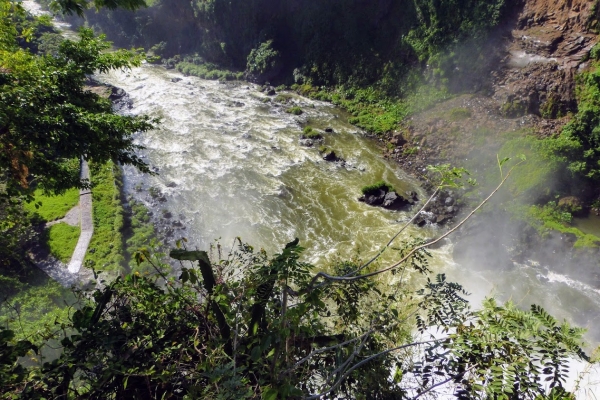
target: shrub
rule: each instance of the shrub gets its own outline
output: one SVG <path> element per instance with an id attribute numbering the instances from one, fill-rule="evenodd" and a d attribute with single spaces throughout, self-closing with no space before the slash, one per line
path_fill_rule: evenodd
<path id="1" fill-rule="evenodd" d="M 295 115 L 301 115 L 303 112 L 301 108 L 297 106 L 295 106 L 290 108 L 289 108 L 285 111 L 288 113 Z"/>
<path id="2" fill-rule="evenodd" d="M 314 130 L 313 129 L 312 127 L 308 126 L 306 126 L 303 130 L 303 137 L 309 139 L 313 139 L 313 140 L 322 138 L 322 135 L 318 132 Z"/>
<path id="3" fill-rule="evenodd" d="M 256 49 L 252 49 L 247 59 L 247 69 L 250 73 L 261 74 L 261 75 L 275 68 L 279 61 L 280 53 L 272 48 L 273 40 L 269 40 L 266 42 L 262 42 Z"/>

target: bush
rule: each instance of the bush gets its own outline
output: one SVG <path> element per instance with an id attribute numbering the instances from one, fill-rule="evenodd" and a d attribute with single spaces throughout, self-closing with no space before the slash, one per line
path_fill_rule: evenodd
<path id="1" fill-rule="evenodd" d="M 88 398 L 167 398 L 176 392 L 180 398 L 218 398 L 229 399 L 356 398 L 393 399 L 420 394 L 448 383 L 460 398 L 500 398 L 516 391 L 525 398 L 545 398 L 551 390 L 559 398 L 567 398 L 564 391 L 549 388 L 562 386 L 570 357 L 589 360 L 580 346 L 584 330 L 561 323 L 535 304 L 529 312 L 518 309 L 512 302 L 502 305 L 488 298 L 476 312 L 469 308 L 461 285 L 447 281 L 443 274 L 429 278 L 427 251 L 406 243 L 400 251 L 403 256 L 391 273 L 416 270 L 428 277 L 420 291 L 407 290 L 405 280 L 378 286 L 370 276 L 388 271 L 371 269 L 363 276 L 361 271 L 365 268 L 360 260 L 336 261 L 331 267 L 331 275 L 312 275 L 313 266 L 300 261 L 302 251 L 297 238 L 272 258 L 240 242 L 222 259 L 211 260 L 206 251 L 171 250 L 171 257 L 181 262 L 180 279 L 168 279 L 167 285 L 137 274 L 117 279 L 90 295 L 56 333 L 46 336 L 61 340 L 62 353 L 40 371 L 25 365 L 19 374 L 11 373 L 19 357 L 36 348 L 30 343 L 13 343 L 13 333 L 0 328 L 0 349 L 8 350 L 0 360 L 0 377 L 4 377 L 2 391 L 11 397 L 79 398 L 83 388 Z M 438 336 L 420 341 L 412 333 L 436 330 Z M 19 345 L 21 352 L 9 351 Z"/>
<path id="2" fill-rule="evenodd" d="M 303 130 L 302 138 L 303 137 L 304 138 L 316 140 L 322 138 L 322 135 L 311 127 L 310 126 L 306 126 Z"/>
<path id="3" fill-rule="evenodd" d="M 273 40 L 269 40 L 262 43 L 256 48 L 252 49 L 247 59 L 247 69 L 250 73 L 262 75 L 274 69 L 279 62 L 280 53 L 272 48 Z"/>
<path id="4" fill-rule="evenodd" d="M 300 107 L 296 106 L 289 108 L 285 111 L 288 113 L 295 115 L 300 115 L 304 112 L 303 111 Z"/>

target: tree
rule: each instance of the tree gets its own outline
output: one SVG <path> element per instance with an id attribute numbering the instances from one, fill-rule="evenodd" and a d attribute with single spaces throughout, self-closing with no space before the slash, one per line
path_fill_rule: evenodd
<path id="1" fill-rule="evenodd" d="M 59 358 L 30 369 L 27 374 L 17 368 L 16 357 L 26 349 L 37 350 L 30 342 L 11 343 L 9 331 L 3 334 L 6 357 L 0 357 L 0 371 L 14 371 L 2 391 L 25 398 L 150 398 L 289 399 L 345 398 L 398 399 L 427 397 L 444 385 L 453 384 L 455 396 L 462 399 L 481 398 L 523 399 L 569 398 L 563 387 L 568 357 L 588 358 L 579 346 L 583 330 L 559 323 L 537 305 L 525 312 L 510 304 L 501 306 L 489 298 L 479 312 L 470 310 L 461 286 L 447 281 L 443 274 L 431 279 L 426 248 L 440 238 L 427 243 L 405 243 L 397 249 L 399 260 L 386 268 L 371 261 L 340 260 L 332 265 L 332 273 L 312 273 L 313 267 L 300 260 L 302 250 L 296 239 L 271 258 L 238 240 L 224 258 L 219 244 L 208 252 L 186 250 L 184 240 L 169 255 L 181 263 L 179 280 L 165 275 L 162 263 L 145 251 L 137 254 L 137 262 L 148 261 L 156 267 L 156 276 L 131 275 L 114 281 L 82 299 L 81 307 L 73 312 L 70 322 L 57 322 L 56 334 L 61 332 L 63 351 Z M 422 289 L 414 292 L 405 279 L 411 270 L 427 277 Z M 462 170 L 436 168 L 445 180 L 462 175 Z M 379 285 L 372 278 L 384 274 L 393 274 L 395 284 Z"/>
<path id="2" fill-rule="evenodd" d="M 33 53 L 35 39 L 48 30 L 48 22 L 27 16 L 20 6 L 7 0 L 0 0 L 0 268 L 14 280 L 25 276 L 19 273 L 27 263 L 25 249 L 34 235 L 22 206 L 23 201 L 31 198 L 32 189 L 36 187 L 52 192 L 59 192 L 72 187 L 81 187 L 87 184 L 79 179 L 80 158 L 101 162 L 112 160 L 125 164 L 131 164 L 146 172 L 148 168 L 133 152 L 139 147 L 134 144 L 133 134 L 154 128 L 158 121 L 147 116 L 121 116 L 113 112 L 110 100 L 101 97 L 85 88 L 88 77 L 98 71 L 102 72 L 139 65 L 140 57 L 128 51 L 105 52 L 111 45 L 101 37 L 95 37 L 90 30 L 81 29 L 79 41 L 63 41 L 56 50 L 43 55 Z"/>
<path id="3" fill-rule="evenodd" d="M 9 25 L 10 31 L 4 30 L 0 51 L 0 182 L 4 183 L 7 194 L 16 194 L 19 189 L 27 189 L 32 182 L 48 190 L 57 191 L 81 185 L 78 174 L 80 157 L 102 162 L 111 159 L 121 163 L 135 165 L 143 171 L 148 171 L 147 166 L 132 152 L 137 148 L 133 141 L 133 133 L 151 130 L 157 121 L 145 116 L 119 116 L 112 111 L 110 101 L 86 89 L 85 84 L 89 76 L 98 71 L 127 68 L 139 64 L 140 59 L 128 51 L 104 52 L 111 46 L 101 37 L 94 37 L 92 30 L 81 29 L 79 42 L 66 40 L 61 44 L 56 55 L 35 55 L 17 46 L 17 37 L 28 33 L 18 31 Z M 4 12 L 3 19 L 17 14 L 18 10 L 6 0 L 2 0 Z"/>

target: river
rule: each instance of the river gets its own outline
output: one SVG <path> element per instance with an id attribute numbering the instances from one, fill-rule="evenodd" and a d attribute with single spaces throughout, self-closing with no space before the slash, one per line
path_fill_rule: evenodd
<path id="1" fill-rule="evenodd" d="M 288 102 L 285 106 L 259 91 L 257 86 L 241 82 L 223 83 L 188 77 L 154 66 L 147 65 L 128 71 L 113 72 L 99 79 L 125 89 L 135 104 L 129 112 L 159 115 L 163 120 L 160 128 L 137 138 L 138 143 L 146 148 L 140 152 L 145 160 L 160 171 L 156 176 L 141 175 L 132 168 L 125 168 L 125 190 L 147 202 L 149 197 L 133 189 L 154 187 L 164 194 L 167 201 L 159 205 L 182 219 L 187 229 L 187 239 L 196 246 L 204 247 L 219 237 L 223 243 L 230 243 L 238 236 L 253 245 L 262 247 L 271 252 L 297 237 L 307 249 L 306 256 L 312 263 L 321 264 L 336 254 L 345 256 L 357 251 L 369 256 L 386 242 L 411 215 L 411 211 L 395 212 L 369 206 L 358 201 L 361 187 L 385 179 L 399 191 L 419 190 L 418 185 L 401 170 L 380 157 L 381 150 L 361 132 L 348 123 L 344 113 L 328 104 L 285 93 Z M 345 165 L 324 161 L 317 148 L 318 143 L 311 147 L 302 146 L 299 139 L 304 126 L 310 126 L 323 133 L 324 144 L 346 160 Z M 434 228 L 424 230 L 410 226 L 404 239 L 413 235 L 432 236 Z M 284 111 L 292 105 L 301 107 L 304 113 L 298 117 Z M 439 258 L 448 253 L 446 249 L 438 252 Z M 331 128 L 333 133 L 325 133 L 324 128 Z"/>
<path id="2" fill-rule="evenodd" d="M 153 176 L 141 174 L 132 168 L 124 167 L 126 192 L 149 206 L 159 218 L 164 209 L 187 228 L 176 230 L 170 241 L 186 236 L 189 247 L 204 249 L 217 239 L 226 246 L 238 237 L 256 247 L 262 247 L 272 254 L 297 236 L 305 249 L 305 259 L 321 269 L 338 256 L 348 258 L 357 255 L 363 258 L 373 255 L 412 215 L 413 210 L 394 212 L 372 207 L 357 201 L 362 186 L 384 179 L 401 191 L 415 190 L 423 200 L 425 195 L 416 182 L 395 165 L 384 160 L 376 143 L 347 121 L 347 114 L 329 104 L 286 93 L 287 105 L 259 91 L 258 86 L 242 82 L 221 83 L 182 75 L 172 70 L 146 64 L 138 68 L 96 76 L 99 80 L 124 89 L 133 101 L 129 114 L 145 113 L 163 118 L 160 128 L 136 137 L 137 142 L 146 148 L 139 153 L 159 174 Z M 475 306 L 483 296 L 493 293 L 504 299 L 512 298 L 525 307 L 532 302 L 540 303 L 552 313 L 590 328 L 588 339 L 594 348 L 600 337 L 600 291 L 586 282 L 573 280 L 533 261 L 501 272 L 486 267 L 486 260 L 479 260 L 467 266 L 456 265 L 452 258 L 452 243 L 432 251 L 432 270 L 446 272 L 475 294 L 472 299 Z M 305 125 L 323 132 L 324 144 L 346 160 L 345 164 L 325 162 L 316 147 L 301 146 L 299 138 Z M 398 240 L 407 240 L 413 237 L 428 238 L 438 234 L 440 229 L 433 227 L 420 228 L 411 225 Z M 293 105 L 299 106 L 304 113 L 298 116 L 284 112 Z M 157 201 L 148 194 L 158 189 L 164 196 L 164 202 Z M 586 393 L 597 388 L 596 383 L 586 386 Z M 389 251 L 383 261 L 394 259 L 394 253 Z M 573 371 L 584 369 L 584 364 L 577 364 Z M 331 128 L 333 132 L 325 133 L 324 128 Z"/>

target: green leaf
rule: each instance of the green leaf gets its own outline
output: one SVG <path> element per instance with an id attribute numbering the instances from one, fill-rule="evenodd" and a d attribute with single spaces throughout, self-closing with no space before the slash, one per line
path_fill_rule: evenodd
<path id="1" fill-rule="evenodd" d="M 263 392 L 262 395 L 262 399 L 265 400 L 277 400 L 278 390 L 274 388 L 269 388 L 269 389 Z"/>

